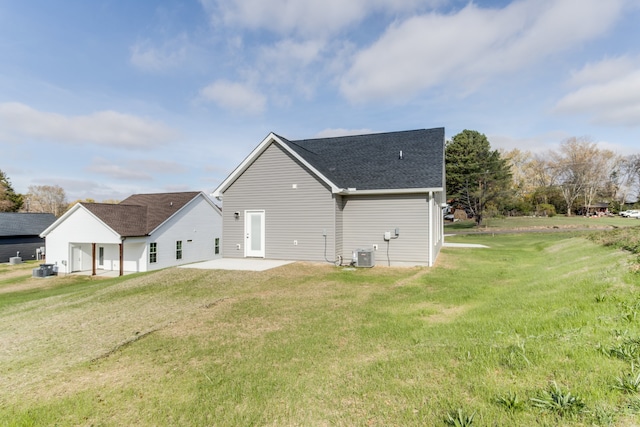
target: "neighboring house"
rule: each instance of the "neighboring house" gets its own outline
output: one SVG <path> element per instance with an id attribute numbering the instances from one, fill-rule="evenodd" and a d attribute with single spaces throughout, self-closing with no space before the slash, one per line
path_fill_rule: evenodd
<path id="1" fill-rule="evenodd" d="M 52 224 L 56 219 L 55 215 L 48 213 L 12 213 L 0 213 L 0 263 L 4 263 L 9 262 L 9 258 L 16 257 L 19 251 L 19 257 L 25 260 L 31 260 L 40 259 L 42 254 L 41 250 L 45 245 L 44 239 L 40 237 L 40 233 Z"/>
<path id="2" fill-rule="evenodd" d="M 609 203 L 605 202 L 596 202 L 588 206 L 583 206 L 578 213 L 587 216 L 606 216 L 609 212 Z"/>
<path id="3" fill-rule="evenodd" d="M 442 207 L 445 203 L 444 128 L 291 141 L 273 133 L 269 134 L 211 195 L 223 199 L 223 253 L 225 258 L 253 257 L 275 259 L 321 261 L 350 264 L 354 251 L 373 248 L 375 263 L 379 265 L 406 264 L 433 265 L 443 243 L 443 224 Z"/>
<path id="4" fill-rule="evenodd" d="M 142 272 L 221 257 L 221 211 L 208 196 L 201 192 L 180 192 L 176 193 L 141 194 L 133 195 L 118 204 L 90 203 L 79 202 L 40 235 L 46 239 L 47 263 L 57 264 L 59 273 L 83 271 L 90 271 L 95 275 L 97 270 L 119 271 L 120 275 L 126 272 Z"/>

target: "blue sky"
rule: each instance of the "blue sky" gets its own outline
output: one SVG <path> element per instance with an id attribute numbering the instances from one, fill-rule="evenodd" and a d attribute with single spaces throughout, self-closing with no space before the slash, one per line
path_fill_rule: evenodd
<path id="1" fill-rule="evenodd" d="M 622 155 L 640 153 L 640 4 L 637 0 L 522 0 L 518 1 L 396 0 L 178 0 L 114 1 L 108 0 L 22 1 L 0 0 L 0 168 L 9 176 L 15 190 L 24 194 L 30 185 L 60 185 L 70 199 L 122 199 L 133 193 L 198 190 L 210 192 L 272 131 L 290 139 L 361 133 L 444 127 L 448 138 L 467 128 L 487 134 L 493 148 L 519 149 L 545 153 L 570 136 L 585 137 Z"/>

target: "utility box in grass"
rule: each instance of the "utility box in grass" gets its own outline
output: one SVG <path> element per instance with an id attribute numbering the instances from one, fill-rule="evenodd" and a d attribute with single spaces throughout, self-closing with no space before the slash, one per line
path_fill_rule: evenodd
<path id="1" fill-rule="evenodd" d="M 39 277 L 39 278 L 57 275 L 58 270 L 56 265 L 52 264 L 40 264 L 40 267 L 33 269 L 33 277 Z"/>

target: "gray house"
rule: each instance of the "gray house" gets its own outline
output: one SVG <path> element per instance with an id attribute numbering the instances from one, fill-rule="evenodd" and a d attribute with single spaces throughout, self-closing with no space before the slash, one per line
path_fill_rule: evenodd
<path id="1" fill-rule="evenodd" d="M 443 221 L 441 207 L 445 201 L 444 128 L 291 141 L 273 133 L 269 134 L 231 174 L 214 191 L 213 196 L 223 200 L 223 258 L 256 257 L 260 258 L 317 261 L 348 264 L 361 252 L 370 252 L 373 265 L 433 265 L 443 243 Z"/>
<path id="2" fill-rule="evenodd" d="M 45 240 L 38 235 L 44 230 L 52 224 L 56 219 L 55 215 L 48 213 L 15 213 L 0 213 L 0 262 L 4 263 L 9 261 L 9 259 L 16 256 L 18 252 L 23 260 L 32 260 L 39 259 L 40 254 L 40 249 L 45 247 Z"/>

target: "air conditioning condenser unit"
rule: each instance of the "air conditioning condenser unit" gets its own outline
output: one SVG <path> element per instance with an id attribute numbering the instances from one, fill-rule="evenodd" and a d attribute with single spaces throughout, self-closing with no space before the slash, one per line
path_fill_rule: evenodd
<path id="1" fill-rule="evenodd" d="M 355 267 L 365 267 L 369 268 L 374 266 L 375 262 L 374 251 L 371 249 L 359 249 L 354 252 L 353 260 Z"/>

